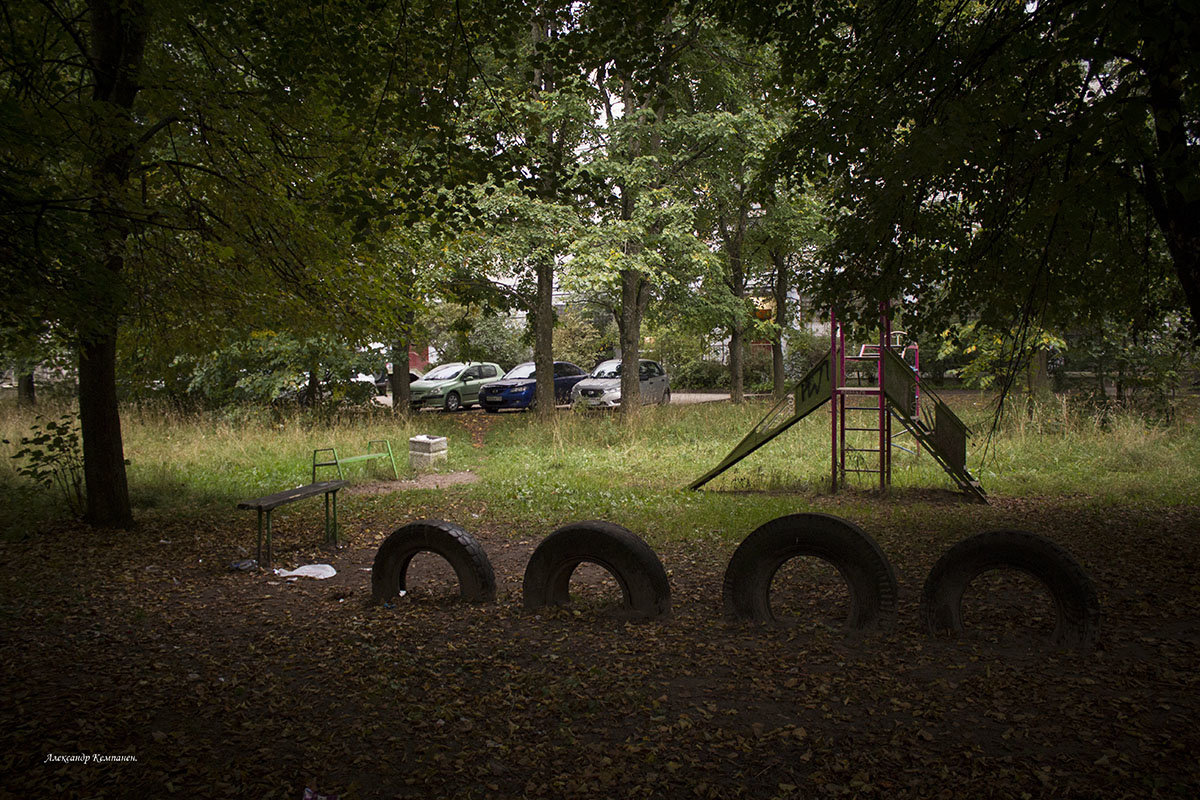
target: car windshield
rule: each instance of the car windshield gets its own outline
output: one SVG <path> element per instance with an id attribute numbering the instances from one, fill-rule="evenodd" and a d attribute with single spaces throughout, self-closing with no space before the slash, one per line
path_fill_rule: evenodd
<path id="1" fill-rule="evenodd" d="M 504 375 L 504 379 L 525 379 L 535 377 L 535 366 L 532 362 L 525 364 L 521 364 L 513 368 Z"/>
<path id="2" fill-rule="evenodd" d="M 620 377 L 621 371 L 621 363 L 617 361 L 606 361 L 595 367 L 590 376 L 594 378 L 615 378 Z"/>
<path id="3" fill-rule="evenodd" d="M 435 368 L 424 376 L 423 380 L 431 381 L 448 380 L 455 378 L 463 369 L 463 364 L 449 364 Z"/>

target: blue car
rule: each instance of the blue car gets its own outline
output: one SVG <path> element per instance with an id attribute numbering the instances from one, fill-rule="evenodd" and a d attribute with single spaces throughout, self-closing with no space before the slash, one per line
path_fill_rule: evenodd
<path id="1" fill-rule="evenodd" d="M 503 376 L 502 380 L 483 385 L 479 396 L 482 407 L 488 412 L 494 413 L 502 409 L 526 409 L 533 406 L 536 392 L 535 366 L 533 362 L 526 362 L 516 366 Z M 587 373 L 575 364 L 563 361 L 555 361 L 554 367 L 555 404 L 566 404 L 570 402 L 571 391 L 576 384 L 587 377 Z"/>

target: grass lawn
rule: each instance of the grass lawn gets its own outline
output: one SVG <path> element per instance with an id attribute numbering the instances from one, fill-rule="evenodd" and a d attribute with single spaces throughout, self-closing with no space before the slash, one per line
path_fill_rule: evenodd
<path id="1" fill-rule="evenodd" d="M 562 412 L 549 424 L 528 414 L 424 413 L 404 425 L 381 413 L 325 420 L 252 414 L 197 417 L 134 407 L 125 413 L 126 452 L 138 526 L 131 532 L 96 532 L 71 520 L 54 493 L 27 485 L 0 446 L 4 709 L 0 797 L 302 797 L 306 787 L 348 798 L 521 797 L 1193 797 L 1200 782 L 1200 500 L 1200 437 L 1193 397 L 1167 425 L 1123 415 L 1105 419 L 1058 404 L 1010 417 L 990 439 L 987 397 L 961 391 L 949 399 L 980 435 L 968 461 L 992 499 L 984 506 L 962 500 L 929 457 L 898 453 L 890 497 L 862 489 L 828 494 L 828 416 L 819 412 L 696 493 L 681 488 L 716 463 L 767 410 L 762 404 L 650 407 L 631 424 L 613 415 Z M 722 615 L 722 576 L 732 551 L 756 526 L 804 510 L 851 519 L 875 538 L 895 569 L 899 587 L 897 619 L 883 630 L 846 634 L 848 593 L 835 569 L 816 559 L 794 559 L 776 576 L 771 600 L 781 623 L 767 627 L 727 622 Z M 1004 527 L 1040 532 L 1069 550 L 1094 580 L 1104 617 L 1100 648 L 1080 653 L 1045 645 L 1056 611 L 1040 585 L 1019 573 L 986 574 L 973 584 L 964 603 L 968 632 L 959 640 L 929 638 L 917 621 L 921 584 L 940 555 L 965 536 Z M 235 502 L 309 481 L 313 448 L 363 453 L 368 439 L 388 438 L 400 452 L 417 432 L 449 437 L 449 471 L 477 479 L 440 488 L 413 488 L 361 463 L 349 469 L 353 485 L 341 495 L 342 549 L 322 548 L 320 499 L 287 506 L 276 514 L 276 567 L 327 562 L 339 571 L 333 579 L 287 581 L 267 572 L 231 572 L 228 565 L 254 551 L 254 514 L 234 510 Z M 572 605 L 533 613 L 522 609 L 521 581 L 530 552 L 556 527 L 585 518 L 615 521 L 644 537 L 659 554 L 671 581 L 671 616 L 642 624 L 620 618 L 618 586 L 602 568 L 584 565 L 572 579 Z M 496 604 L 460 604 L 452 570 L 432 554 L 413 559 L 409 594 L 385 606 L 368 606 L 374 552 L 391 530 L 422 517 L 455 521 L 479 539 L 494 566 L 499 591 Z M 4 404 L 0 438 L 19 439 L 33 420 Z"/>

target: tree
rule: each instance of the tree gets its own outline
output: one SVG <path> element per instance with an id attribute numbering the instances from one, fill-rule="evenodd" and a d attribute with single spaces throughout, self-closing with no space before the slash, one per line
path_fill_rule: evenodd
<path id="1" fill-rule="evenodd" d="M 662 128 L 669 107 L 668 89 L 679 52 L 694 33 L 691 23 L 678 23 L 672 2 L 652 2 L 639 9 L 640 13 L 629 17 L 628 9 L 592 4 L 582 20 L 596 53 L 607 51 L 594 70 L 609 135 L 603 158 L 590 163 L 589 172 L 597 181 L 597 211 L 605 227 L 580 242 L 590 253 L 592 266 L 602 266 L 617 282 L 619 302 L 617 320 L 620 339 L 622 414 L 634 415 L 640 404 L 629 399 L 639 397 L 639 360 L 642 320 L 651 297 L 653 275 L 662 271 L 662 253 L 656 246 L 676 209 L 662 186 L 660 155 Z"/>
<path id="2" fill-rule="evenodd" d="M 509 48 L 490 48 L 488 66 L 476 82 L 482 109 L 467 137 L 489 152 L 493 163 L 487 181 L 476 187 L 477 215 L 465 245 L 479 275 L 501 279 L 511 286 L 511 304 L 527 312 L 535 362 L 536 408 L 541 416 L 552 414 L 555 405 L 553 335 L 556 315 L 553 303 L 557 270 L 579 228 L 581 204 L 578 195 L 578 152 L 594 145 L 596 89 L 588 83 L 586 64 L 591 54 L 577 46 L 579 9 L 571 3 L 532 2 L 518 6 L 526 26 L 526 36 Z"/>
<path id="3" fill-rule="evenodd" d="M 695 77 L 688 74 L 683 57 L 697 41 L 702 25 L 700 17 L 677 13 L 676 3 L 657 0 L 631 8 L 597 4 L 589 5 L 581 16 L 582 41 L 587 42 L 596 59 L 589 70 L 600 93 L 601 140 L 595 153 L 581 169 L 591 184 L 593 223 L 578 239 L 564 281 L 592 303 L 611 308 L 617 323 L 620 342 L 622 397 L 639 397 L 639 362 L 643 321 L 655 293 L 684 287 L 711 265 L 711 254 L 695 233 L 693 198 L 682 168 L 692 156 L 670 147 L 671 131 L 686 109 L 680 102 L 684 85 Z M 636 414 L 638 402 L 622 402 L 622 413 Z"/>
<path id="4" fill-rule="evenodd" d="M 27 326 L 31 320 L 51 322 L 78 347 L 80 407 L 89 522 L 124 527 L 132 524 L 117 403 L 117 350 L 120 335 L 158 330 L 179 347 L 203 350 L 234 319 L 241 330 L 285 324 L 354 338 L 370 328 L 375 310 L 388 307 L 393 294 L 355 247 L 397 221 L 445 218 L 456 197 L 429 187 L 451 186 L 477 163 L 451 146 L 458 93 L 450 85 L 467 73 L 468 54 L 442 44 L 503 14 L 480 3 L 477 17 L 464 18 L 451 3 L 273 3 L 246 0 L 217 4 L 188 0 L 148 5 L 138 0 L 50 3 L 16 0 L 6 6 L 0 76 L 0 212 L 6 220 L 0 245 L 0 278 L 10 289 L 0 300 L 4 328 Z"/>
<path id="5" fill-rule="evenodd" d="M 820 251 L 828 242 L 822 199 L 811 186 L 792 187 L 777 180 L 767 191 L 763 218 L 754 231 L 769 262 L 767 282 L 774 305 L 774 315 L 770 327 L 772 346 L 772 380 L 774 397 L 781 399 L 786 395 L 788 387 L 784 348 L 785 334 L 794 327 L 802 309 L 791 307 L 791 291 L 807 292 L 811 286 L 810 271 Z"/>
<path id="6" fill-rule="evenodd" d="M 1098 3 L 1073 0 L 1031 3 L 942 3 L 923 0 L 874 0 L 851 4 L 812 0 L 778 5 L 765 13 L 752 4 L 729 2 L 725 12 L 749 19 L 756 32 L 779 43 L 790 70 L 797 120 L 782 150 L 794 174 L 829 175 L 838 222 L 821 288 L 826 299 L 861 297 L 864 315 L 880 300 L 915 294 L 921 305 L 911 320 L 929 330 L 957 316 L 976 316 L 992 327 L 1031 332 L 1042 317 L 1045 324 L 1062 326 L 1103 311 L 1129 314 L 1146 302 L 1157 276 L 1173 269 L 1184 302 L 1200 320 L 1200 90 L 1200 9 L 1181 0 Z"/>
<path id="7" fill-rule="evenodd" d="M 729 335 L 729 361 L 731 400 L 736 404 L 743 401 L 745 364 L 746 334 L 754 323 L 751 293 L 758 264 L 764 261 L 766 241 L 753 230 L 761 221 L 773 196 L 772 182 L 764 176 L 769 149 L 784 129 L 774 102 L 772 88 L 779 83 L 773 48 L 753 45 L 731 32 L 713 29 L 706 31 L 689 68 L 698 78 L 690 83 L 689 110 L 679 148 L 694 155 L 689 171 L 694 183 L 700 236 L 720 250 L 724 264 L 723 295 L 727 295 L 723 324 Z"/>

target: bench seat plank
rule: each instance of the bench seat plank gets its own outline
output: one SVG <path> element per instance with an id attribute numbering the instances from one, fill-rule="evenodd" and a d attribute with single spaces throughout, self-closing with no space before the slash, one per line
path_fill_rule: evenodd
<path id="1" fill-rule="evenodd" d="M 258 548 L 257 555 L 259 564 L 269 568 L 272 558 L 272 529 L 271 518 L 273 509 L 298 500 L 323 494 L 325 498 L 325 520 L 326 540 L 337 546 L 337 492 L 349 484 L 346 480 L 316 482 L 255 499 L 243 501 L 237 504 L 237 509 L 249 509 L 258 511 Z M 263 558 L 263 548 L 264 520 L 266 539 L 266 559 Z"/>
<path id="2" fill-rule="evenodd" d="M 341 464 L 384 458 L 391 458 L 391 454 L 384 452 L 380 452 L 378 453 L 372 453 L 361 455 L 345 457 L 340 457 L 339 460 Z"/>
<path id="3" fill-rule="evenodd" d="M 298 487 L 255 499 L 243 501 L 237 504 L 237 509 L 271 510 L 281 505 L 316 495 L 339 490 L 350 483 L 345 480 L 334 480 L 314 483 Z"/>

